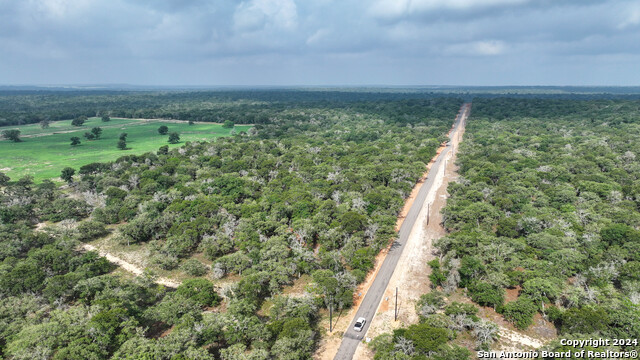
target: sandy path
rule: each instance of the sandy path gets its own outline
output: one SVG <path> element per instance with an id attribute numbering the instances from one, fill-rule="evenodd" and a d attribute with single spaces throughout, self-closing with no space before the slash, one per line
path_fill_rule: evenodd
<path id="1" fill-rule="evenodd" d="M 457 179 L 457 167 L 455 163 L 459 143 L 465 130 L 466 117 L 453 135 L 451 143 L 452 149 L 447 155 L 447 163 L 436 175 L 435 183 L 428 195 L 420 214 L 406 244 L 403 252 L 366 336 L 371 339 L 383 333 L 418 322 L 418 317 L 415 310 L 415 305 L 421 295 L 428 292 L 430 288 L 429 276 L 431 272 L 427 262 L 433 259 L 432 248 L 432 242 L 446 234 L 445 228 L 441 225 L 442 217 L 440 212 L 446 203 L 448 183 Z M 373 359 L 373 354 L 364 343 L 360 343 L 353 359 Z M 398 290 L 398 318 L 395 322 L 395 296 L 396 286 Z M 430 219 L 427 225 L 427 215 Z"/>
<path id="2" fill-rule="evenodd" d="M 97 251 L 99 255 L 105 257 L 109 261 L 119 266 L 125 270 L 137 276 L 143 275 L 144 269 L 141 268 L 118 257 L 112 255 L 92 245 L 88 244 L 83 244 L 82 248 L 87 251 Z M 163 277 L 159 277 L 154 281 L 158 284 L 173 288 L 177 288 L 180 284 L 180 283 Z"/>
<path id="3" fill-rule="evenodd" d="M 359 306 L 376 277 L 383 263 L 390 248 L 391 244 L 387 248 L 382 250 L 376 258 L 374 268 L 367 276 L 364 282 L 359 285 L 355 292 L 356 298 L 352 307 L 345 313 L 334 314 L 333 325 L 333 332 L 329 332 L 329 323 L 326 317 L 318 324 L 326 331 L 326 335 L 320 341 L 317 349 L 313 357 L 314 359 L 325 360 L 333 359 L 341 343 L 343 335 L 358 309 Z M 435 161 L 447 145 L 443 144 L 438 150 L 427 166 L 424 174 L 418 181 L 411 192 L 398 216 L 396 227 L 396 231 L 399 230 L 413 204 L 429 173 Z M 434 188 L 439 188 L 441 184 L 437 184 Z M 417 222 L 421 223 L 420 218 Z"/>

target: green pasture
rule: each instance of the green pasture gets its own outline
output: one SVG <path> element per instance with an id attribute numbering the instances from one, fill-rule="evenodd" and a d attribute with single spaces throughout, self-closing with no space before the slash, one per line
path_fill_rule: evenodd
<path id="1" fill-rule="evenodd" d="M 98 118 L 90 118 L 81 128 L 71 126 L 70 121 L 53 121 L 48 129 L 41 129 L 38 124 L 20 126 L 0 127 L 0 131 L 7 129 L 20 129 L 22 142 L 16 143 L 0 139 L 0 170 L 14 180 L 28 174 L 32 175 L 36 181 L 58 177 L 62 168 L 69 166 L 77 169 L 81 166 L 89 163 L 112 161 L 123 155 L 136 154 L 157 150 L 161 146 L 178 147 L 189 141 L 211 140 L 218 137 L 229 136 L 231 129 L 225 128 L 218 124 L 198 123 L 189 126 L 187 122 L 177 123 L 155 120 L 113 119 L 109 122 L 103 122 Z M 170 132 L 179 132 L 181 140 L 179 144 L 168 144 L 168 135 L 160 135 L 157 130 L 160 125 L 167 125 Z M 83 135 L 97 125 L 104 130 L 99 140 L 86 140 Z M 116 148 L 121 132 L 127 132 L 127 151 Z M 73 135 L 81 138 L 81 144 L 75 147 L 70 146 L 70 139 Z M 247 131 L 251 125 L 237 125 L 236 131 Z"/>

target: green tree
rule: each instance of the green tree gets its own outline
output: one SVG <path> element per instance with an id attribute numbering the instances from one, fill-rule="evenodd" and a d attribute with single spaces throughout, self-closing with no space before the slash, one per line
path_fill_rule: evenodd
<path id="1" fill-rule="evenodd" d="M 215 290 L 214 284 L 205 279 L 190 279 L 185 281 L 177 288 L 176 293 L 194 301 L 203 307 L 214 306 L 218 305 L 220 303 L 221 299 Z"/>
<path id="2" fill-rule="evenodd" d="M 43 119 L 39 124 L 42 129 L 46 129 L 49 128 L 50 124 L 50 121 L 46 119 Z"/>
<path id="3" fill-rule="evenodd" d="M 125 140 L 119 140 L 117 144 L 117 148 L 121 150 L 126 150 L 127 148 L 127 144 Z"/>
<path id="4" fill-rule="evenodd" d="M 83 125 L 88 119 L 86 116 L 78 116 L 72 120 L 71 125 L 79 127 Z"/>
<path id="5" fill-rule="evenodd" d="M 169 137 L 168 141 L 173 144 L 175 144 L 179 142 L 180 141 L 180 137 L 178 133 L 176 132 L 172 132 L 169 136 Z"/>
<path id="6" fill-rule="evenodd" d="M 102 131 L 103 130 L 99 127 L 93 127 L 91 131 L 92 134 L 94 135 L 95 139 L 99 139 L 101 135 Z"/>
<path id="7" fill-rule="evenodd" d="M 104 122 L 108 122 L 112 119 L 107 115 L 103 115 L 101 118 L 101 121 Z"/>
<path id="8" fill-rule="evenodd" d="M 119 140 L 124 141 L 126 141 L 128 134 L 123 132 L 124 133 L 120 133 L 119 136 Z"/>
<path id="9" fill-rule="evenodd" d="M 169 129 L 168 128 L 166 125 L 162 125 L 158 128 L 158 132 L 160 135 L 164 135 L 168 134 Z"/>
<path id="10" fill-rule="evenodd" d="M 8 184 L 11 178 L 2 172 L 0 172 L 0 186 L 4 186 Z"/>
<path id="11" fill-rule="evenodd" d="M 75 136 L 70 138 L 71 144 L 71 146 L 76 146 L 80 144 L 81 144 L 80 138 Z"/>
<path id="12" fill-rule="evenodd" d="M 2 131 L 2 135 L 5 139 L 10 140 L 14 142 L 21 142 L 20 136 L 21 132 L 20 130 L 15 129 L 12 129 L 8 130 L 4 130 Z"/>
<path id="13" fill-rule="evenodd" d="M 74 169 L 70 167 L 65 167 L 62 171 L 60 176 L 62 180 L 67 181 L 65 182 L 69 183 L 73 182 L 73 176 L 75 173 L 75 169 Z"/>
<path id="14" fill-rule="evenodd" d="M 530 297 L 526 296 L 520 296 L 517 300 L 508 303 L 503 306 L 502 313 L 506 320 L 510 321 L 518 328 L 523 330 L 529 327 L 533 322 L 533 316 L 537 313 L 538 307 Z"/>
<path id="15" fill-rule="evenodd" d="M 225 128 L 232 128 L 236 125 L 235 124 L 234 122 L 230 120 L 226 120 L 226 122 L 225 120 L 222 126 Z"/>

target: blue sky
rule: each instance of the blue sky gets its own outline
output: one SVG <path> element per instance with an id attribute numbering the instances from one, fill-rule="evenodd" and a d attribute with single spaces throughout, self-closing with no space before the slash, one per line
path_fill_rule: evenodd
<path id="1" fill-rule="evenodd" d="M 0 0 L 0 84 L 74 84 L 123 83 L 145 85 L 640 85 L 640 1 L 608 0 L 275 0 Z"/>

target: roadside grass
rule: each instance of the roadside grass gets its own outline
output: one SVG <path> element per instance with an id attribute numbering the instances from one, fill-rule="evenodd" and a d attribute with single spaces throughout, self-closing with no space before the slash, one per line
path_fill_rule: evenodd
<path id="1" fill-rule="evenodd" d="M 0 170 L 14 180 L 26 175 L 32 175 L 37 183 L 45 179 L 58 180 L 61 170 L 68 166 L 77 169 L 81 166 L 94 162 L 102 162 L 111 161 L 125 155 L 141 154 L 150 151 L 156 151 L 160 146 L 167 145 L 171 148 L 181 146 L 188 141 L 206 141 L 230 135 L 231 129 L 223 127 L 219 124 L 197 122 L 193 125 L 159 120 L 113 119 L 109 122 L 103 122 L 98 118 L 91 118 L 81 127 L 70 126 L 70 121 L 52 122 L 50 128 L 42 129 L 36 124 L 14 127 L 0 128 L 0 130 L 17 128 L 21 130 L 22 142 L 14 143 L 7 140 L 0 140 Z M 168 135 L 161 135 L 156 131 L 160 125 L 167 125 L 170 132 L 179 132 L 181 140 L 179 144 L 168 144 Z M 102 127 L 103 131 L 99 140 L 87 140 L 82 136 L 96 126 Z M 127 150 L 121 150 L 116 147 L 121 132 L 127 132 Z M 81 144 L 75 147 L 70 145 L 70 139 L 73 135 L 81 138 Z M 234 128 L 237 132 L 249 130 L 251 125 L 238 125 Z M 29 135 L 36 135 L 33 137 L 24 137 Z"/>

